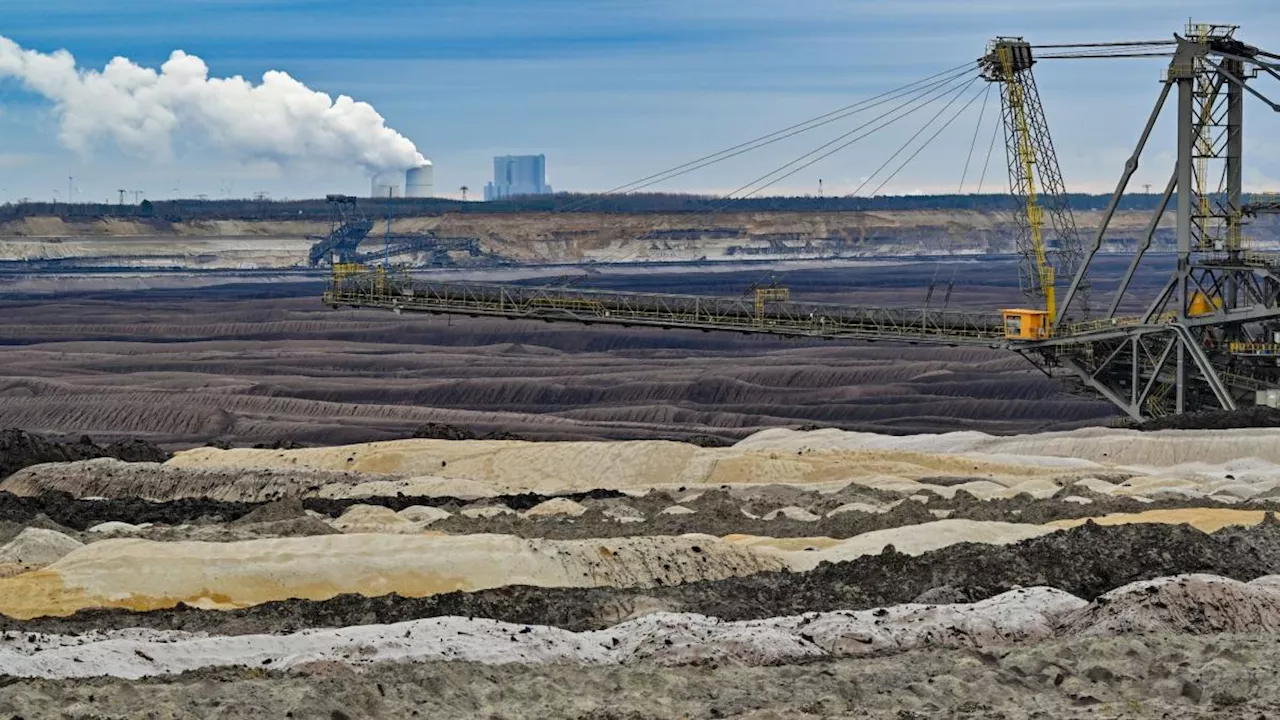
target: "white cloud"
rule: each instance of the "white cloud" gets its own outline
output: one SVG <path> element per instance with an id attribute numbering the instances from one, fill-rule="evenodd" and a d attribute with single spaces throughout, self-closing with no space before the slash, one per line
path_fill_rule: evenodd
<path id="1" fill-rule="evenodd" d="M 213 78 L 204 60 L 177 49 L 157 72 L 122 57 L 113 58 L 102 71 L 77 69 L 75 58 L 65 50 L 47 54 L 25 49 L 7 38 L 0 37 L 0 77 L 14 78 L 52 103 L 60 123 L 59 138 L 65 146 L 86 155 L 101 141 L 110 140 L 129 153 L 145 157 L 169 158 L 175 133 L 188 133 L 219 152 L 248 161 L 270 161 L 286 165 L 297 162 L 361 167 L 370 172 L 408 169 L 424 160 L 412 142 L 388 126 L 372 106 L 343 95 L 336 98 L 311 89 L 284 72 L 268 71 L 256 85 L 241 77 Z"/>

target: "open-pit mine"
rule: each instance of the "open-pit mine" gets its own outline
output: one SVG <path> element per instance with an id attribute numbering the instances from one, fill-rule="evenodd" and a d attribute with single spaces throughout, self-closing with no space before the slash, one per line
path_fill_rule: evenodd
<path id="1" fill-rule="evenodd" d="M 225 200 L 106 206 L 0 207 L 0 464 L 0 718 L 496 718 L 816 720 L 831 718 L 1269 718 L 1280 710 L 1280 312 L 1279 199 L 1244 193 L 1243 100 L 1280 75 L 1280 56 L 1237 40 L 1235 25 L 1191 24 L 1171 40 L 1039 46 L 1013 36 L 993 39 L 981 59 L 887 93 L 901 119 L 936 100 L 951 99 L 890 161 L 962 97 L 969 99 L 924 145 L 982 97 L 974 148 L 992 96 L 991 148 L 1004 130 L 1011 211 L 991 211 L 992 197 L 955 195 L 931 210 L 918 198 L 863 196 L 839 199 L 740 197 L 720 210 L 693 196 L 504 198 L 482 205 L 388 195 L 385 216 L 347 194 L 289 203 Z M 400 176 L 426 182 L 433 166 L 370 107 L 316 93 L 278 73 L 255 88 L 242 80 L 210 82 L 200 59 L 177 52 L 159 75 L 117 57 L 108 73 L 78 72 L 69 53 L 47 58 L 0 37 L 0 74 L 54 72 L 40 87 L 78 132 L 106 132 L 78 110 L 83 97 L 111 99 L 118 78 L 151 90 L 132 99 L 177 122 L 196 110 L 212 142 L 274 108 L 269 91 L 282 83 L 296 101 L 284 127 L 335 156 L 385 157 Z M 1042 60 L 1169 57 L 1158 100 L 1114 193 L 1073 215 L 1031 68 Z M 1175 165 L 1162 195 L 1128 189 L 1165 106 L 1176 107 Z M 220 97 L 256 91 L 259 113 L 227 113 Z M 687 211 L 585 209 L 621 197 Z M 840 120 L 849 108 L 779 131 L 787 137 Z"/>
<path id="2" fill-rule="evenodd" d="M 303 718 L 429 717 L 604 718 L 1255 718 L 1280 711 L 1280 692 L 1263 669 L 1280 659 L 1280 432 L 1274 429 L 1182 430 L 1155 427 L 1277 423 L 1267 412 L 1155 421 L 1139 429 L 1114 428 L 1109 404 L 1073 394 L 1005 350 L 779 338 L 331 310 L 317 301 L 322 282 L 307 272 L 263 283 L 256 270 L 112 273 L 61 269 L 12 276 L 1 325 L 6 371 L 0 382 L 0 426 L 26 428 L 0 433 L 0 716 Z M 1013 258 L 865 258 L 779 265 L 795 292 L 835 302 L 901 304 L 919 298 L 942 267 L 956 277 L 956 307 L 1000 306 L 1018 298 Z M 671 292 L 697 286 L 728 294 L 762 277 L 755 265 L 639 264 L 597 269 L 587 286 Z M 518 266 L 436 270 L 508 281 L 523 271 L 535 283 L 560 269 Z M 1113 277 L 1124 262 L 1103 259 Z"/>

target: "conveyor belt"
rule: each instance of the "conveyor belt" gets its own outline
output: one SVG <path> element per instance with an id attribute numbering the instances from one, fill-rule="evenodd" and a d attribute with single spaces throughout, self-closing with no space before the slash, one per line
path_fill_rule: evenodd
<path id="1" fill-rule="evenodd" d="M 1007 346 L 999 314 L 927 309 L 878 308 L 821 303 L 774 301 L 758 303 L 756 298 L 600 291 L 497 284 L 417 281 L 373 272 L 335 278 L 323 298 L 328 305 L 377 308 L 401 312 L 417 312 L 631 326 L 647 326 L 765 334 L 792 337 L 812 337 L 875 340 L 946 345 Z"/>

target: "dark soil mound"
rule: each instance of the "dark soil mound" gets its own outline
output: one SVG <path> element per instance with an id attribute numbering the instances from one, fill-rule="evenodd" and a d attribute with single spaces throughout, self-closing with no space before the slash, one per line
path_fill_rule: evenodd
<path id="1" fill-rule="evenodd" d="M 189 498 L 160 503 L 134 498 L 103 500 L 80 500 L 68 493 L 49 493 L 27 498 L 0 491 L 0 521 L 28 524 L 42 514 L 53 521 L 74 530 L 83 531 L 103 522 L 120 521 L 136 524 L 146 523 L 174 525 L 204 520 L 227 522 L 243 517 L 257 507 L 253 504 Z"/>
<path id="2" fill-rule="evenodd" d="M 1226 429 L 1280 427 L 1280 409 L 1265 407 L 1251 407 L 1233 411 L 1219 411 L 1173 415 L 1149 420 L 1138 425 L 1137 429 L 1145 431 L 1176 429 Z"/>
<path id="3" fill-rule="evenodd" d="M 676 441 L 683 442 L 705 448 L 710 448 L 729 447 L 735 444 L 734 440 L 714 435 L 704 434 L 695 434 Z"/>
<path id="4" fill-rule="evenodd" d="M 477 440 L 521 441 L 534 442 L 547 439 L 531 437 L 499 429 L 483 434 L 469 428 L 446 423 L 430 422 L 422 425 L 414 430 L 412 437 L 419 439 L 462 440 Z M 707 434 L 697 434 L 684 437 L 668 438 L 675 442 L 683 442 L 704 447 L 723 447 L 733 445 L 733 440 Z M 615 439 L 623 440 L 634 439 L 652 439 L 646 436 L 629 437 L 624 435 Z"/>
<path id="5" fill-rule="evenodd" d="M 108 521 L 119 521 L 135 524 L 147 523 L 173 525 L 203 522 L 268 522 L 301 517 L 303 510 L 311 510 L 333 517 L 341 516 L 352 505 L 363 504 L 379 505 L 397 511 L 416 505 L 456 508 L 467 505 L 467 501 L 449 497 L 422 497 L 406 496 L 340 499 L 309 498 L 299 501 L 284 501 L 273 503 L 250 503 L 221 501 L 202 498 L 184 498 L 160 503 L 136 498 L 118 498 L 103 500 L 83 500 L 63 491 L 27 497 L 0 491 L 0 521 L 25 524 L 42 514 L 62 525 L 80 531 Z M 527 493 L 499 496 L 491 499 L 518 511 L 527 510 L 553 497 L 563 497 L 577 502 L 625 497 L 622 492 L 597 489 L 589 491 L 556 496 Z"/>
<path id="6" fill-rule="evenodd" d="M 124 440 L 104 446 L 97 445 L 87 435 L 72 443 L 56 442 L 16 429 L 0 430 L 0 480 L 26 467 L 49 462 L 64 462 L 109 457 L 128 462 L 165 462 L 171 455 L 151 443 L 134 439 Z"/>
<path id="7" fill-rule="evenodd" d="M 507 441 L 518 441 L 530 442 L 535 441 L 528 437 L 518 434 L 502 430 L 495 430 L 479 438 L 484 440 Z"/>
<path id="8" fill-rule="evenodd" d="M 685 609 L 734 620 L 850 608 L 864 608 L 908 602 L 929 591 L 945 587 L 957 601 L 975 602 L 1021 586 L 1052 586 L 1087 600 L 1134 581 L 1187 573 L 1210 573 L 1246 581 L 1278 571 L 1280 555 L 1262 550 L 1280 540 L 1280 523 L 1273 522 L 1218 538 L 1186 525 L 1139 524 L 1107 527 L 1091 524 L 1006 546 L 963 543 L 918 556 L 909 556 L 887 548 L 883 553 L 842 563 L 825 563 L 805 574 L 768 573 L 710 583 L 697 583 L 670 589 Z"/>
<path id="9" fill-rule="evenodd" d="M 255 449 L 290 450 L 305 448 L 305 446 L 294 441 L 285 439 L 276 441 L 271 443 L 259 443 L 252 446 Z"/>
<path id="10" fill-rule="evenodd" d="M 461 440 L 469 440 L 476 439 L 476 434 L 467 428 L 448 424 L 431 422 L 420 426 L 414 430 L 412 437 L 422 439 Z"/>
<path id="11" fill-rule="evenodd" d="M 909 602 L 927 594 L 952 601 L 975 602 L 1021 586 L 1052 586 L 1089 600 L 1129 582 L 1185 573 L 1210 573 L 1246 581 L 1280 571 L 1280 524 L 1272 520 L 1256 527 L 1209 535 L 1190 527 L 1152 524 L 1105 527 L 1092 524 L 1007 546 L 960 544 L 913 558 L 887 548 L 882 554 L 836 564 L 826 563 L 807 573 L 767 572 L 746 577 L 647 589 L 506 587 L 469 593 L 458 592 L 424 598 L 341 596 L 324 601 L 285 600 L 235 611 L 209 612 L 183 607 L 146 613 L 118 610 L 83 611 L 71 617 L 16 621 L 0 618 L 0 630 L 66 633 L 113 627 L 141 627 L 224 633 L 280 632 L 309 628 L 397 622 L 432 616 L 486 617 L 521 624 L 546 624 L 577 630 L 607 627 L 636 613 L 658 609 L 700 613 L 737 620 L 841 609 L 863 609 Z"/>

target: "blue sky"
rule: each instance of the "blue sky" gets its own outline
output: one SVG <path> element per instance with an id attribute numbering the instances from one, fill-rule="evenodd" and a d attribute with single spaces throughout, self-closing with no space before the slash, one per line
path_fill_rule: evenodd
<path id="1" fill-rule="evenodd" d="M 1244 40 L 1280 50 L 1280 3 L 1270 0 L 689 0 L 385 0 L 369 3 L 305 0 L 5 0 L 2 34 L 26 47 L 46 52 L 66 48 L 85 67 L 100 68 L 117 54 L 156 67 L 176 48 L 203 57 L 215 76 L 243 75 L 254 80 L 272 68 L 285 71 L 313 88 L 369 102 L 436 163 L 437 192 L 455 196 L 464 184 L 478 197 L 496 154 L 542 152 L 548 156 L 549 181 L 558 189 L 601 191 L 975 59 L 993 35 L 1023 35 L 1038 43 L 1167 38 L 1189 19 L 1239 23 Z M 168 160 L 131 156 L 106 143 L 83 156 L 60 147 L 51 107 L 12 82 L 0 82 L 0 198 L 67 196 L 67 176 L 75 176 L 76 199 L 115 197 L 116 188 L 142 189 L 151 197 L 269 193 L 277 198 L 366 189 L 360 169 L 231 162 L 193 142 Z M 1158 92 L 1159 60 L 1044 62 L 1036 72 L 1068 184 L 1072 190 L 1109 192 Z M 828 195 L 851 192 L 934 111 L 930 108 L 913 117 L 915 124 L 887 130 L 779 183 L 776 192 L 814 193 L 821 177 Z M 853 127 L 847 121 L 669 182 L 653 189 L 720 193 L 736 188 Z M 946 192 L 958 190 L 981 99 L 881 192 Z M 1280 117 L 1254 102 L 1249 105 L 1247 182 L 1256 189 L 1280 189 L 1280 139 Z M 1170 128 L 1161 126 L 1135 183 L 1161 186 L 1168 171 Z M 998 143 L 985 189 L 1004 184 Z M 1260 84 L 1280 98 L 1280 81 Z"/>

